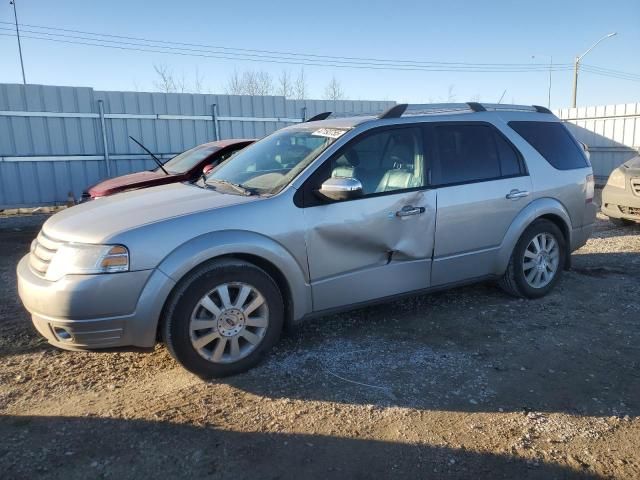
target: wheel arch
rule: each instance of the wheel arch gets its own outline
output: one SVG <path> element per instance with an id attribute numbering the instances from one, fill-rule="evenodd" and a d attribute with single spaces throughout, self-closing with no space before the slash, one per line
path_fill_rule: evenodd
<path id="1" fill-rule="evenodd" d="M 501 275 L 505 272 L 515 246 L 525 229 L 535 221 L 539 219 L 545 219 L 552 222 L 559 227 L 564 236 L 566 252 L 564 269 L 570 268 L 571 238 L 571 232 L 572 230 L 570 217 L 565 207 L 558 200 L 546 197 L 535 200 L 526 206 L 518 215 L 511 224 L 505 235 L 497 256 L 494 274 Z"/>
<path id="2" fill-rule="evenodd" d="M 285 309 L 285 324 L 291 324 L 311 311 L 311 294 L 305 271 L 291 254 L 279 243 L 262 235 L 251 232 L 235 231 L 226 231 L 207 234 L 194 238 L 172 251 L 157 268 L 176 283 L 164 300 L 162 312 L 156 326 L 156 332 L 160 327 L 165 308 L 182 279 L 205 263 L 221 259 L 237 259 L 251 263 L 266 271 L 274 280 L 282 293 Z"/>
<path id="3" fill-rule="evenodd" d="M 241 253 L 225 255 L 216 258 L 212 260 L 219 259 L 227 258 L 242 260 L 257 266 L 266 272 L 276 283 L 283 297 L 283 301 L 285 316 L 285 320 L 284 324 L 286 328 L 290 327 L 294 321 L 293 296 L 290 285 L 282 271 L 274 264 L 268 260 L 255 254 Z"/>

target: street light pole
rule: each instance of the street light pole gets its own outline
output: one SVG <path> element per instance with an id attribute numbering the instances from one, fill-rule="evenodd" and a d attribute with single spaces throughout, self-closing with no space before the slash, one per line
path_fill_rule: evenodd
<path id="1" fill-rule="evenodd" d="M 21 42 L 20 38 L 18 22 L 16 8 L 16 0 L 10 0 L 9 4 L 13 5 L 14 14 L 16 31 L 18 45 L 20 62 L 21 66 L 22 76 L 23 82 L 26 86 L 26 79 L 24 69 L 23 59 L 21 47 Z"/>
<path id="2" fill-rule="evenodd" d="M 608 34 L 601 38 L 596 42 L 586 51 L 582 55 L 576 56 L 574 66 L 573 90 L 572 99 L 572 107 L 575 108 L 577 101 L 577 95 L 578 77 L 580 62 L 585 55 L 586 55 L 595 47 L 601 42 L 606 39 L 617 35 L 617 32 L 613 32 Z"/>

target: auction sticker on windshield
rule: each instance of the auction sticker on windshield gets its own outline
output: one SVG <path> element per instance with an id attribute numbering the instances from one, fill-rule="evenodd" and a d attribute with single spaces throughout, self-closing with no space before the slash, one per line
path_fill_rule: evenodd
<path id="1" fill-rule="evenodd" d="M 314 131 L 311 135 L 319 136 L 336 139 L 338 138 L 348 131 L 347 129 L 329 128 L 321 128 Z"/>

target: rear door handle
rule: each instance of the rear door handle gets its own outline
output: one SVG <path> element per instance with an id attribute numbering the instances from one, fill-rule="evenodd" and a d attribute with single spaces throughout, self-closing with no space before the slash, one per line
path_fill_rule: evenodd
<path id="1" fill-rule="evenodd" d="M 396 216 L 401 217 L 405 217 L 413 215 L 417 215 L 425 212 L 425 208 L 423 207 L 415 207 L 408 205 L 406 206 L 405 206 L 400 210 L 396 212 Z"/>
<path id="2" fill-rule="evenodd" d="M 526 197 L 531 193 L 528 191 L 513 189 L 506 196 L 507 199 L 517 199 Z"/>

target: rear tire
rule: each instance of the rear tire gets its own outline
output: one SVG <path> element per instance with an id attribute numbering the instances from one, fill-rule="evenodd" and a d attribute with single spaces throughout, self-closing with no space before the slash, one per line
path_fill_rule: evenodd
<path id="1" fill-rule="evenodd" d="M 537 298 L 542 297 L 552 290 L 561 277 L 566 260 L 566 241 L 561 231 L 552 221 L 540 219 L 533 222 L 522 234 L 513 251 L 506 271 L 498 283 L 506 293 L 516 297 Z"/>
<path id="2" fill-rule="evenodd" d="M 203 264 L 185 277 L 178 285 L 168 304 L 163 318 L 162 337 L 172 356 L 185 368 L 196 375 L 205 379 L 223 377 L 244 372 L 257 364 L 279 339 L 284 319 L 284 309 L 282 296 L 276 283 L 265 271 L 250 263 L 233 259 L 222 259 Z"/>

